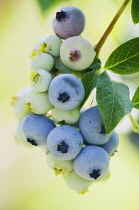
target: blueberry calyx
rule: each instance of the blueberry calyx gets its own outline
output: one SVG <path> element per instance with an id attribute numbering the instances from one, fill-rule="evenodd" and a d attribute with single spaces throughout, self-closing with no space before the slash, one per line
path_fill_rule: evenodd
<path id="1" fill-rule="evenodd" d="M 58 21 L 62 21 L 61 20 L 66 18 L 66 13 L 63 11 L 59 12 L 57 12 L 56 14 L 56 18 Z"/>
<path id="2" fill-rule="evenodd" d="M 81 55 L 80 50 L 71 50 L 69 59 L 71 60 L 69 61 L 76 61 L 80 59 L 81 57 Z"/>
<path id="3" fill-rule="evenodd" d="M 38 146 L 38 144 L 35 140 L 28 138 L 27 137 L 27 142 L 28 142 L 35 146 Z"/>
<path id="4" fill-rule="evenodd" d="M 61 93 L 59 95 L 58 101 L 61 101 L 63 103 L 69 100 L 70 96 L 65 92 Z"/>
<path id="5" fill-rule="evenodd" d="M 96 170 L 95 168 L 90 174 L 90 177 L 96 179 L 100 176 L 99 171 L 100 173 L 100 169 Z"/>
<path id="6" fill-rule="evenodd" d="M 62 140 L 61 144 L 58 145 L 57 150 L 58 151 L 62 153 L 67 153 L 68 152 L 68 148 L 69 146 L 63 141 Z"/>
<path id="7" fill-rule="evenodd" d="M 104 124 L 103 125 L 102 123 L 101 128 L 100 134 L 106 134 L 106 130 Z"/>

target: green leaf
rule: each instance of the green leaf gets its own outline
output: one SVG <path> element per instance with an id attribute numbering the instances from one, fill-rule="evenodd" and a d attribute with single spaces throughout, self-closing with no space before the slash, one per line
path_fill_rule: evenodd
<path id="1" fill-rule="evenodd" d="M 115 49 L 109 57 L 104 67 L 105 69 L 110 70 L 115 73 L 124 75 L 129 74 L 131 74 L 139 72 L 139 37 L 132 39 L 121 45 L 116 49 Z"/>
<path id="2" fill-rule="evenodd" d="M 102 116 L 107 134 L 109 134 L 117 125 L 122 118 L 128 113 L 132 110 L 133 106 L 132 102 L 130 101 L 129 94 L 129 88 L 125 85 L 121 83 L 113 81 L 110 78 L 106 72 L 103 72 L 99 77 L 97 81 L 97 85 L 96 98 L 99 109 Z"/>
<path id="3" fill-rule="evenodd" d="M 97 57 L 95 57 L 93 62 L 89 67 L 88 69 L 95 70 L 99 70 L 101 67 L 101 60 Z"/>
<path id="4" fill-rule="evenodd" d="M 139 86 L 135 92 L 134 96 L 133 96 L 132 100 L 134 107 L 134 108 L 139 109 Z"/>
<path id="5" fill-rule="evenodd" d="M 64 1 L 67 1 L 65 0 L 36 0 L 36 1 L 38 4 L 40 8 L 42 13 L 45 13 L 47 9 L 48 10 L 51 6 L 55 6 L 54 5 Z"/>
<path id="6" fill-rule="evenodd" d="M 96 87 L 96 83 L 98 76 L 99 75 L 97 71 L 91 71 L 87 73 L 83 76 L 82 81 L 85 91 L 85 96 L 83 101 L 79 107 L 81 108 L 84 104 L 88 98 L 92 90 Z"/>
<path id="7" fill-rule="evenodd" d="M 134 24 L 135 24 L 139 23 L 139 0 L 132 0 L 131 11 L 132 19 Z"/>

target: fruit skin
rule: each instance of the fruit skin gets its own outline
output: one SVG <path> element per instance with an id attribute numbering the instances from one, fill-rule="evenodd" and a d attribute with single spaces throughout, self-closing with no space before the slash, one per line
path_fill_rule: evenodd
<path id="1" fill-rule="evenodd" d="M 49 167 L 50 168 L 54 170 L 56 175 L 59 175 L 61 173 L 65 175 L 69 172 L 73 170 L 73 161 L 71 160 L 59 160 L 49 153 L 47 156 L 47 163 Z"/>
<path id="2" fill-rule="evenodd" d="M 13 110 L 15 115 L 18 119 L 19 121 L 23 121 L 21 120 L 26 116 L 31 113 L 31 111 L 26 109 L 25 102 L 26 104 L 26 97 L 31 90 L 31 88 L 27 87 L 28 88 L 24 88 L 20 90 L 18 90 L 20 91 L 16 94 L 17 95 L 12 97 L 12 101 L 11 105 L 13 106 Z"/>
<path id="3" fill-rule="evenodd" d="M 27 109 L 36 114 L 40 114 L 44 115 L 45 114 L 53 108 L 53 106 L 49 100 L 48 95 L 48 93 L 46 92 L 41 93 L 35 92 L 32 88 L 31 91 L 27 94 L 26 98 L 26 102 L 25 104 L 27 108 Z"/>
<path id="4" fill-rule="evenodd" d="M 68 74 L 64 74 L 55 77 L 50 84 L 48 92 L 49 98 L 51 103 L 56 107 L 62 110 L 70 110 L 74 109 L 78 106 L 79 106 L 82 101 L 84 98 L 84 88 L 82 83 L 76 76 Z"/>
<path id="5" fill-rule="evenodd" d="M 14 136 L 16 143 L 17 144 L 26 146 L 28 148 L 34 147 L 32 145 L 26 141 L 25 140 L 22 134 L 21 129 L 21 122 L 18 122 L 16 126 L 15 133 L 14 131 Z"/>
<path id="6" fill-rule="evenodd" d="M 88 144 L 101 145 L 102 145 L 109 141 L 109 135 L 106 135 L 106 133 L 102 117 L 101 116 L 99 111 L 98 106 L 95 106 L 91 108 L 86 110 L 81 116 L 79 120 L 79 129 L 85 140 Z"/>
<path id="7" fill-rule="evenodd" d="M 45 53 L 40 53 L 36 51 L 34 51 L 31 56 L 31 60 L 32 59 L 30 64 L 30 68 L 35 71 L 40 70 L 38 69 L 43 69 L 49 72 L 53 67 L 54 65 L 54 61 L 53 57 L 49 54 Z"/>
<path id="8" fill-rule="evenodd" d="M 102 147 L 108 154 L 110 156 L 114 155 L 115 151 L 116 151 L 119 144 L 119 138 L 117 134 L 118 133 L 116 133 L 113 131 L 108 142 L 107 143 L 102 145 Z"/>
<path id="9" fill-rule="evenodd" d="M 64 126 L 59 126 L 52 130 L 49 134 L 47 140 L 47 145 L 48 149 L 53 156 L 58 159 L 63 160 L 71 160 L 75 158 L 78 155 L 82 148 L 83 144 L 83 139 L 79 131 L 68 125 L 62 125 Z"/>
<path id="10" fill-rule="evenodd" d="M 80 112 L 78 108 L 76 108 L 72 110 L 67 111 L 61 110 L 55 107 L 51 110 L 51 112 L 52 118 L 54 122 L 59 123 L 64 121 L 66 123 L 73 125 L 77 123 L 80 117 Z"/>
<path id="11" fill-rule="evenodd" d="M 67 67 L 73 70 L 78 71 L 82 71 L 88 68 L 92 63 L 94 59 L 95 55 L 94 47 L 92 45 L 89 41 L 82 37 L 76 36 L 75 36 L 67 39 L 63 42 L 60 48 L 60 58 L 63 64 Z"/>
<path id="12" fill-rule="evenodd" d="M 42 115 L 30 114 L 23 119 L 21 123 L 21 131 L 23 136 L 25 140 L 35 146 L 42 146 L 44 145 L 47 149 L 46 143 L 48 134 L 49 134 L 51 130 L 55 128 L 55 125 L 51 119 L 50 119 L 46 116 Z"/>
<path id="13" fill-rule="evenodd" d="M 36 91 L 34 92 L 46 92 L 48 90 L 51 80 L 52 82 L 52 77 L 50 73 L 44 70 L 40 69 L 40 70 L 35 71 L 37 72 L 32 72 L 30 73 L 31 77 L 30 76 L 31 84 L 32 88 Z"/>
<path id="14" fill-rule="evenodd" d="M 67 39 L 67 38 L 72 36 L 76 36 L 80 35 L 83 31 L 84 30 L 86 21 L 84 13 L 78 8 L 77 7 L 67 6 L 62 8 L 57 12 L 55 17 L 52 22 L 52 26 L 55 34 L 61 38 L 63 39 Z"/>
<path id="15" fill-rule="evenodd" d="M 71 172 L 67 174 L 66 181 L 67 186 L 72 189 L 76 191 L 77 193 L 82 194 L 86 194 L 84 193 L 88 192 L 88 188 L 92 183 L 94 181 L 90 180 L 86 180 L 82 178 L 75 173 L 75 171 L 71 171 Z"/>
<path id="16" fill-rule="evenodd" d="M 35 50 L 41 52 L 47 53 L 53 56 L 54 57 L 59 57 L 60 53 L 60 47 L 62 43 L 62 41 L 58 36 L 54 35 L 49 35 L 48 37 L 44 37 L 39 40 L 35 47 Z"/>
<path id="17" fill-rule="evenodd" d="M 76 173 L 83 178 L 87 180 L 91 180 L 98 179 L 105 175 L 107 173 L 109 165 L 109 157 L 106 151 L 102 148 L 98 146 L 89 145 L 85 147 L 84 147 L 78 156 L 74 159 L 73 163 L 73 167 Z"/>

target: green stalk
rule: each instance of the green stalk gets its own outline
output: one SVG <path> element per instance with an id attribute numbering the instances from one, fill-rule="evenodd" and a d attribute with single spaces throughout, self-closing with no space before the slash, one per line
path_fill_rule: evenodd
<path id="1" fill-rule="evenodd" d="M 106 30 L 103 35 L 99 41 L 95 46 L 96 55 L 97 57 L 99 53 L 106 40 L 113 29 L 116 23 L 123 12 L 127 5 L 130 0 L 125 0 L 118 11 L 117 12 L 113 19 Z"/>

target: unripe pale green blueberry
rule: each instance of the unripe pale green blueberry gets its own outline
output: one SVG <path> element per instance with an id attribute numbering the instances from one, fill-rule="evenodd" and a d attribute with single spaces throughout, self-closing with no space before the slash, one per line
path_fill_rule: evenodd
<path id="1" fill-rule="evenodd" d="M 53 56 L 54 57 L 58 57 L 60 54 L 60 47 L 62 43 L 62 41 L 58 36 L 54 35 L 49 35 L 51 36 L 41 38 L 38 42 L 35 48 L 35 50 L 43 53 L 47 53 Z"/>
<path id="2" fill-rule="evenodd" d="M 31 90 L 31 88 L 24 88 L 20 90 L 17 94 L 17 95 L 12 97 L 12 100 L 11 105 L 13 106 L 13 110 L 15 115 L 18 119 L 20 121 L 26 116 L 31 113 L 30 110 L 26 110 L 26 105 L 25 107 L 26 100 L 26 96 Z"/>
<path id="3" fill-rule="evenodd" d="M 32 88 L 37 92 L 44 92 L 48 90 L 50 83 L 52 79 L 52 77 L 50 73 L 44 70 L 40 69 L 40 70 L 35 71 L 37 72 L 31 72 L 30 74 L 31 78 L 30 76 L 31 84 Z"/>
<path id="4" fill-rule="evenodd" d="M 69 74 L 73 74 L 74 71 L 65 66 L 62 62 L 60 58 L 56 58 L 55 61 L 55 68 L 58 69 L 60 74 L 64 74 L 68 73 Z"/>
<path id="5" fill-rule="evenodd" d="M 38 51 L 33 51 L 30 57 L 31 57 L 32 61 L 31 59 L 30 68 L 35 71 L 36 71 L 40 69 L 45 69 L 43 70 L 50 71 L 53 67 L 54 63 L 54 59 L 53 58 L 50 54 L 37 52 Z"/>
<path id="6" fill-rule="evenodd" d="M 84 194 L 87 192 L 88 192 L 88 188 L 92 183 L 94 181 L 90 180 L 86 180 L 77 175 L 73 170 L 72 172 L 68 173 L 68 174 L 66 178 L 66 183 L 68 186 L 70 188 L 74 190 L 76 190 L 77 193 Z"/>
<path id="7" fill-rule="evenodd" d="M 94 47 L 92 45 L 89 41 L 82 37 L 76 36 L 75 37 L 71 37 L 65 40 L 62 44 L 60 48 L 60 55 L 61 61 L 62 61 L 64 65 L 71 69 L 76 71 L 80 71 L 84 70 L 90 66 L 94 59 L 95 55 Z"/>
<path id="8" fill-rule="evenodd" d="M 70 69 L 63 64 L 60 58 L 56 58 L 55 61 L 55 68 L 58 69 L 60 74 L 67 74 L 65 73 L 70 74 L 72 74 L 80 78 L 83 74 L 85 72 L 81 71 L 75 71 Z"/>
<path id="9" fill-rule="evenodd" d="M 21 122 L 18 122 L 16 126 L 15 132 L 14 133 L 14 137 L 15 139 L 17 144 L 20 144 L 25 146 L 29 148 L 33 147 L 31 144 L 26 141 L 25 140 L 22 134 L 21 130 L 20 126 L 21 128 Z"/>
<path id="10" fill-rule="evenodd" d="M 54 170 L 56 175 L 57 175 L 61 174 L 59 173 L 66 174 L 71 171 L 73 170 L 73 161 L 71 160 L 60 160 L 56 158 L 49 153 L 47 156 L 47 163 L 49 167 L 49 168 Z"/>
<path id="11" fill-rule="evenodd" d="M 53 106 L 50 101 L 48 97 L 48 93 L 46 92 L 40 93 L 36 92 L 32 89 L 28 94 L 26 98 L 26 104 L 25 104 L 27 109 L 36 114 L 44 115 L 45 114 L 53 108 Z"/>
<path id="12" fill-rule="evenodd" d="M 77 123 L 79 119 L 80 115 L 80 112 L 78 108 L 76 108 L 72 110 L 66 111 L 59 109 L 55 107 L 51 110 L 51 113 L 53 121 L 57 122 L 55 123 L 64 122 L 69 124 L 73 124 L 73 125 Z"/>

